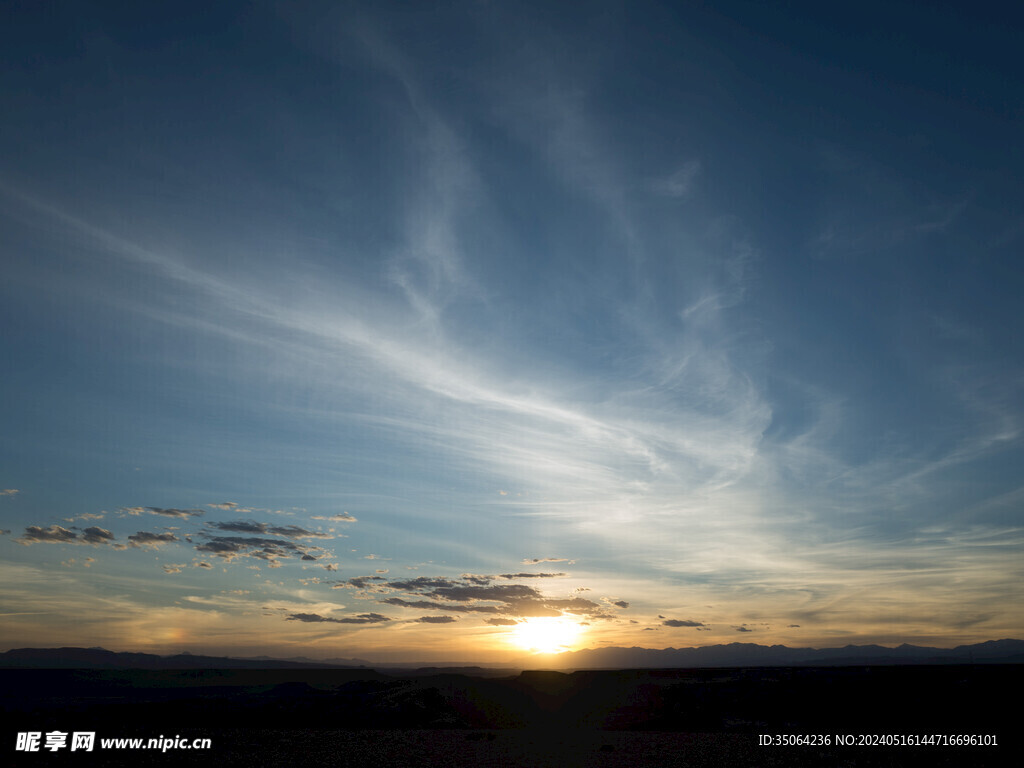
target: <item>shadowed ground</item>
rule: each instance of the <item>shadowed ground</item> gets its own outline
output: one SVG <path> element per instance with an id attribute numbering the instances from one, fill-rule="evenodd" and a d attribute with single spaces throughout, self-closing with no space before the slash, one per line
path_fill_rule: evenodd
<path id="1" fill-rule="evenodd" d="M 987 765 L 1014 764 L 1019 745 L 1017 715 L 997 703 L 1002 692 L 1018 690 L 1024 673 L 1022 666 L 753 669 L 531 672 L 494 680 L 450 673 L 401 679 L 363 670 L 0 670 L 0 697 L 8 755 L 19 765 L 226 765 L 449 766 L 586 766 Z M 96 731 L 97 738 L 177 736 L 212 739 L 209 751 L 106 750 L 28 754 L 14 751 L 17 731 Z M 912 747 L 836 746 L 837 734 L 973 734 L 997 736 L 999 747 L 916 746 Z M 830 745 L 792 747 L 760 746 L 762 734 L 819 734 L 833 737 Z"/>

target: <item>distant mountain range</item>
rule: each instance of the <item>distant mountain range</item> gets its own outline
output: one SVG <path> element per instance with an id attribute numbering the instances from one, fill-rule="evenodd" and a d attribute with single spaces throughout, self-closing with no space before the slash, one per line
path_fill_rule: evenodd
<path id="1" fill-rule="evenodd" d="M 1024 663 L 1024 640 L 1004 639 L 946 649 L 904 644 L 894 648 L 872 645 L 820 649 L 738 643 L 700 647 L 659 649 L 614 647 L 567 652 L 554 656 L 530 656 L 502 667 L 543 668 L 565 670 L 608 669 L 748 667 L 785 666 L 835 666 Z M 416 664 L 379 664 L 359 659 L 334 659 L 316 660 L 300 657 L 281 659 L 263 656 L 246 658 L 202 656 L 185 653 L 169 656 L 141 653 L 112 652 L 104 648 L 22 648 L 0 653 L 0 668 L 183 669 L 209 668 L 228 669 L 305 669 L 315 668 L 392 670 L 399 667 L 409 670 L 421 666 Z M 483 668 L 459 665 L 463 674 L 486 673 Z M 452 665 L 432 664 L 430 668 L 439 670 Z"/>
<path id="2" fill-rule="evenodd" d="M 946 649 L 904 644 L 894 648 L 875 645 L 849 645 L 838 648 L 792 648 L 782 645 L 767 646 L 749 643 L 735 643 L 702 647 L 657 649 L 615 647 L 567 652 L 552 660 L 546 667 L 562 669 L 690 668 L 784 666 L 838 666 L 916 664 L 1024 663 L 1024 640 L 1004 639 Z"/>

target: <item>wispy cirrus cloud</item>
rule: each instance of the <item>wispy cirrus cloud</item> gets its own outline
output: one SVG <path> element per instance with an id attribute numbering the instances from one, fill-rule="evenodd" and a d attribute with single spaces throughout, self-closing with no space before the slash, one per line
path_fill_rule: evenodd
<path id="1" fill-rule="evenodd" d="M 366 365 L 353 366 L 341 381 L 342 385 L 380 392 L 378 371 L 385 371 L 396 386 L 382 394 L 412 404 L 416 390 L 460 407 L 444 426 L 413 411 L 394 421 L 375 416 L 365 417 L 368 424 L 388 427 L 415 452 L 444 444 L 459 462 L 493 473 L 517 476 L 520 465 L 540 468 L 534 474 L 534 496 L 545 501 L 518 504 L 524 514 L 555 514 L 586 523 L 595 506 L 635 509 L 641 498 L 668 499 L 680 483 L 697 477 L 688 465 L 710 463 L 730 472 L 746 466 L 749 450 L 723 444 L 722 438 L 736 431 L 721 428 L 714 418 L 684 418 L 676 425 L 665 425 L 666 402 L 624 402 L 615 409 L 587 407 L 576 391 L 570 399 L 559 394 L 560 381 L 527 390 L 500 381 L 500 371 L 485 358 L 473 361 L 453 354 L 456 348 L 442 331 L 434 331 L 429 339 L 412 339 L 392 322 L 370 325 L 340 310 L 319 305 L 315 289 L 308 309 L 268 311 L 259 307 L 280 306 L 269 297 L 260 297 L 266 286 L 251 288 L 249 294 L 238 286 L 228 289 L 216 278 L 205 279 L 194 267 L 176 269 L 165 256 L 150 258 L 132 246 L 102 237 L 123 255 L 157 267 L 202 294 L 214 292 L 225 315 L 217 326 L 244 334 L 258 347 L 282 333 L 297 334 L 305 354 L 326 360 L 345 348 L 356 350 Z M 182 518 L 201 514 L 200 510 L 129 507 L 128 514 L 153 513 Z M 238 326 L 236 315 L 277 329 L 278 333 L 253 333 Z M 587 526 L 590 535 L 600 531 Z M 355 306 L 366 302 L 356 297 Z M 82 230 L 96 235 L 89 226 Z"/>
<path id="2" fill-rule="evenodd" d="M 651 185 L 656 194 L 671 198 L 684 199 L 690 196 L 693 192 L 695 182 L 701 170 L 701 163 L 697 160 L 691 160 L 684 163 L 675 171 L 666 177 L 653 181 Z"/>
<path id="3" fill-rule="evenodd" d="M 403 613 L 608 616 L 627 608 L 637 616 L 699 616 L 721 634 L 748 617 L 815 627 L 861 621 L 928 631 L 938 625 L 1015 632 L 1014 584 L 1019 582 L 1019 481 L 1010 477 L 1021 447 L 1021 375 L 1015 331 L 1016 276 L 991 251 L 1019 223 L 996 211 L 1016 190 L 986 172 L 1010 156 L 963 150 L 940 174 L 906 161 L 910 144 L 856 151 L 743 140 L 734 108 L 757 115 L 761 99 L 730 79 L 726 108 L 699 85 L 702 107 L 662 97 L 664 76 L 688 92 L 705 74 L 678 50 L 717 55 L 651 8 L 659 33 L 688 43 L 637 57 L 633 36 L 647 34 L 614 14 L 547 23 L 491 5 L 466 12 L 436 9 L 417 17 L 413 34 L 404 16 L 337 13 L 314 30 L 286 26 L 289 49 L 319 40 L 286 110 L 239 111 L 251 124 L 219 134 L 220 119 L 195 121 L 205 133 L 175 137 L 184 154 L 167 164 L 200 203 L 175 203 L 172 190 L 126 166 L 113 189 L 89 174 L 88 136 L 110 136 L 100 121 L 68 143 L 84 195 L 56 173 L 26 173 L 32 184 L 0 183 L 4 220 L 24 235 L 15 290 L 34 285 L 62 326 L 106 334 L 92 318 L 113 316 L 118 332 L 93 363 L 150 396 L 138 413 L 107 403 L 111 434 L 170 438 L 126 453 L 152 455 L 136 477 L 182 477 L 180 499 L 282 497 L 285 484 L 305 495 L 284 513 L 222 501 L 197 509 L 126 506 L 120 514 L 169 516 L 184 529 L 143 539 L 97 527 L 29 526 L 19 542 L 129 547 L 126 560 L 142 560 L 146 547 L 192 544 L 204 571 L 230 563 L 347 573 L 371 549 L 382 561 L 453 564 L 446 578 L 309 580 L 308 589 L 340 588 Z M 630 601 L 551 590 L 565 574 L 513 572 L 521 554 L 570 551 L 580 559 L 526 558 L 523 567 L 564 562 L 599 595 L 630 594 Z M 195 149 L 242 137 L 239 157 L 261 157 L 270 143 L 287 149 L 279 172 L 230 162 Z M 362 549 L 329 554 L 313 520 L 353 523 L 358 510 Z M 290 526 L 238 520 L 202 525 L 214 513 L 288 515 Z M 234 94 L 274 93 L 263 79 L 240 83 Z M 720 54 L 739 73 L 748 65 L 739 49 Z M 453 27 L 482 45 L 447 45 Z M 778 149 L 764 166 L 747 147 Z M 344 97 L 320 99 L 320 83 L 336 86 Z M 446 44 L 422 44 L 420 23 Z M 196 81 L 194 110 L 211 101 Z M 45 122 L 27 114 L 26 137 Z M 899 590 L 915 597 L 901 614 Z M 174 499 L 162 485 L 148 499 Z"/>
<path id="4" fill-rule="evenodd" d="M 100 513 L 84 513 L 76 517 L 64 518 L 65 522 L 72 523 L 82 520 L 94 520 L 103 519 L 106 515 L 105 511 Z"/>

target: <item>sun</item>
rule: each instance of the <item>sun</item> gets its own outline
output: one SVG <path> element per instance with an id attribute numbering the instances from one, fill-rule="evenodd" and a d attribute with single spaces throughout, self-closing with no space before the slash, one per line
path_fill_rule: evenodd
<path id="1" fill-rule="evenodd" d="M 573 644 L 583 629 L 579 624 L 562 617 L 536 617 L 524 620 L 512 630 L 512 642 L 519 647 L 536 653 L 553 654 L 571 650 Z"/>

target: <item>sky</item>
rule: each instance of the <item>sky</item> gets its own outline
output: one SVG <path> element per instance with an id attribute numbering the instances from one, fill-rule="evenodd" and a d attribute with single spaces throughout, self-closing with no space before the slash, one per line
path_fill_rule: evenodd
<path id="1" fill-rule="evenodd" d="M 13 4 L 0 36 L 0 570 L 0 648 L 74 645 L 147 652 L 500 662 L 532 651 L 620 646 L 683 647 L 740 641 L 806 647 L 910 643 L 945 647 L 1024 635 L 1024 341 L 1022 329 L 1024 202 L 1022 18 L 1006 4 L 727 2 L 256 2 Z"/>

